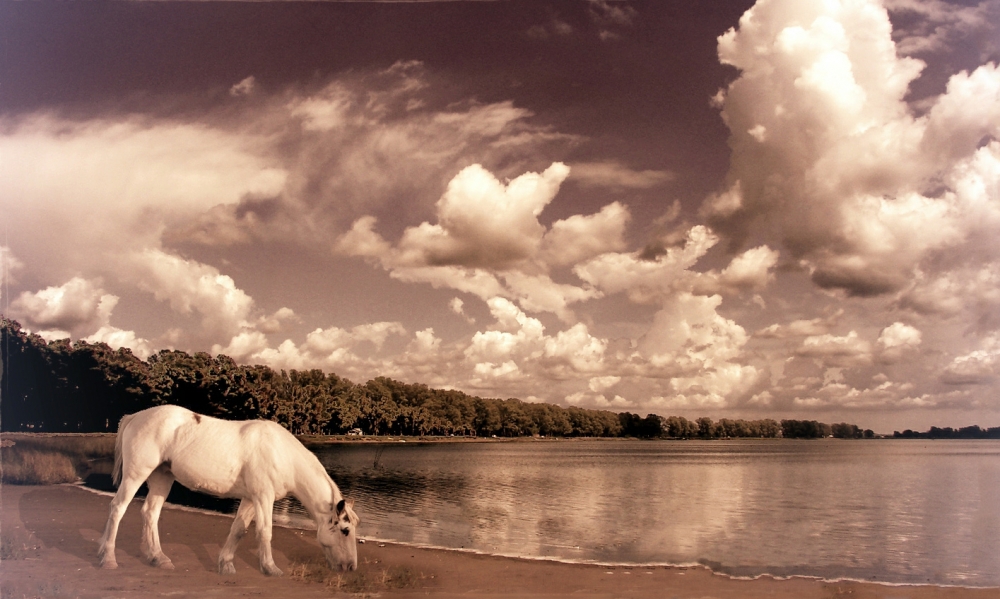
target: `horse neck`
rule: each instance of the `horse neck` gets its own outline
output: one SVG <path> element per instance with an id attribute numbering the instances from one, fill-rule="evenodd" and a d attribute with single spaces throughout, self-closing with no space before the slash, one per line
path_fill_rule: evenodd
<path id="1" fill-rule="evenodd" d="M 333 482 L 317 460 L 316 464 L 310 464 L 298 475 L 296 487 L 292 492 L 317 522 L 321 520 L 322 515 L 331 513 L 331 504 L 335 504 L 341 499 L 339 492 Z"/>

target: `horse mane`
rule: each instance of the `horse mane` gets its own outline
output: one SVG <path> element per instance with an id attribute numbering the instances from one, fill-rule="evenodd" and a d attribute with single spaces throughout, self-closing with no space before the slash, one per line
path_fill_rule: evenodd
<path id="1" fill-rule="evenodd" d="M 123 462 L 122 448 L 123 446 L 123 433 L 125 428 L 136 414 L 129 414 L 122 417 L 119 424 L 115 445 L 115 455 L 112 476 L 113 483 L 116 487 L 120 484 L 122 476 Z"/>

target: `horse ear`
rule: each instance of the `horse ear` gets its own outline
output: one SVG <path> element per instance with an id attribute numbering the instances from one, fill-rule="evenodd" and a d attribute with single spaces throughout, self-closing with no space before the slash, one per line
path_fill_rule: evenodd
<path id="1" fill-rule="evenodd" d="M 346 506 L 349 508 L 353 508 L 354 504 L 354 502 L 353 498 L 351 499 L 346 500 Z"/>
<path id="2" fill-rule="evenodd" d="M 337 503 L 336 508 L 336 510 L 338 514 L 342 513 L 344 511 L 346 503 L 344 499 L 342 499 Z"/>

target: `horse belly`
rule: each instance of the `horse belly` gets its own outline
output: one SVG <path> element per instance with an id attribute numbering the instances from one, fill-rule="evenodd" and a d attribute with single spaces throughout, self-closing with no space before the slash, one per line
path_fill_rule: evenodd
<path id="1" fill-rule="evenodd" d="M 246 495 L 245 489 L 240 477 L 240 469 L 231 464 L 199 464 L 194 468 L 174 463 L 170 467 L 175 480 L 189 489 L 221 497 L 242 497 Z"/>

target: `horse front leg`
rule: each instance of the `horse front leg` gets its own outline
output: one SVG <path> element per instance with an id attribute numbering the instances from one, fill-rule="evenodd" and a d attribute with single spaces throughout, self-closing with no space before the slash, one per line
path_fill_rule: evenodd
<path id="1" fill-rule="evenodd" d="M 273 560 L 271 544 L 272 534 L 272 514 L 274 499 L 270 495 L 263 498 L 255 498 L 254 504 L 259 546 L 260 568 L 265 575 L 272 576 L 280 576 L 284 573 L 277 567 Z"/>
<path id="2" fill-rule="evenodd" d="M 219 555 L 218 565 L 220 574 L 235 574 L 235 567 L 232 560 L 233 560 L 238 543 L 246 533 L 250 524 L 254 520 L 255 511 L 254 504 L 251 500 L 244 498 L 240 503 L 228 537 Z"/>
<path id="3" fill-rule="evenodd" d="M 116 538 L 120 522 L 129 504 L 144 480 L 136 476 L 124 477 L 110 505 L 109 516 L 104 532 L 99 542 L 98 555 L 101 567 L 105 569 L 114 569 L 118 567 L 115 555 Z"/>
<path id="4" fill-rule="evenodd" d="M 149 491 L 142 508 L 143 522 L 142 540 L 141 547 L 145 556 L 149 561 L 151 565 L 165 569 L 174 569 L 172 561 L 163 553 L 158 533 L 158 522 L 163 504 L 174 481 L 173 476 L 158 468 L 147 480 Z"/>

